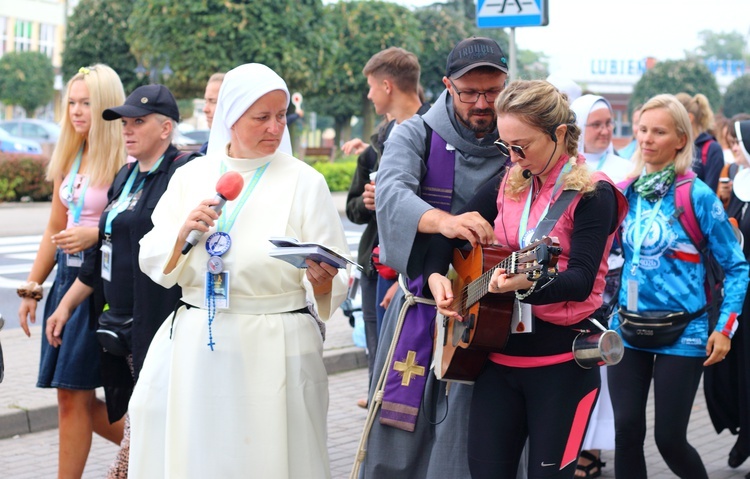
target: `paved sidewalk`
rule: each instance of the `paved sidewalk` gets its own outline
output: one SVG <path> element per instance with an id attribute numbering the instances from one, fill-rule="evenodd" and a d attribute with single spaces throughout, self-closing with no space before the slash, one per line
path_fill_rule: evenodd
<path id="1" fill-rule="evenodd" d="M 5 357 L 6 375 L 4 382 L 0 384 L 0 479 L 25 479 L 54 478 L 56 474 L 58 441 L 57 434 L 57 408 L 54 390 L 34 388 L 38 367 L 41 327 L 32 327 L 32 339 L 26 338 L 20 329 L 7 329 L 0 332 L 0 339 Z M 346 479 L 351 469 L 367 411 L 356 407 L 356 400 L 363 396 L 367 387 L 367 374 L 364 350 L 354 347 L 351 337 L 352 329 L 340 309 L 329 322 L 324 357 L 330 380 L 330 404 L 328 418 L 329 450 L 333 479 Z M 689 440 L 701 455 L 711 479 L 741 479 L 750 469 L 750 461 L 735 471 L 726 465 L 727 456 L 736 438 L 726 431 L 719 435 L 715 433 L 707 413 L 702 388 L 697 395 L 689 428 Z M 21 205 L 0 203 L 0 236 L 40 234 L 46 225 L 50 204 L 40 203 Z M 116 446 L 95 436 L 84 478 L 102 478 L 116 452 Z M 648 413 L 649 428 L 645 445 L 650 479 L 665 479 L 675 477 L 664 464 L 653 442 L 653 403 L 649 403 Z M 607 464 L 601 477 L 614 478 L 613 451 L 603 451 L 602 458 Z M 338 193 L 333 196 L 339 210 L 343 211 L 345 195 Z"/>
<path id="2" fill-rule="evenodd" d="M 56 393 L 54 389 L 44 389 L 35 387 L 39 361 L 41 326 L 31 326 L 32 338 L 27 338 L 19 327 L 2 332 L 0 338 L 5 360 L 5 379 L 0 385 L 0 439 L 57 427 L 57 412 Z M 327 324 L 327 335 L 324 352 L 324 361 L 329 374 L 366 367 L 366 357 L 364 349 L 355 347 L 352 340 L 352 330 L 347 318 L 339 309 Z M 361 393 L 365 394 L 366 384 Z"/>
<path id="3" fill-rule="evenodd" d="M 4 381 L 0 385 L 0 479 L 52 478 L 56 476 L 58 442 L 56 393 L 54 389 L 41 389 L 34 386 L 38 369 L 41 327 L 33 326 L 31 339 L 27 338 L 19 328 L 1 332 L 0 337 L 4 355 L 6 372 Z M 339 309 L 328 323 L 324 354 L 324 361 L 330 376 L 329 443 L 333 477 L 348 478 L 367 411 L 356 406 L 356 400 L 366 395 L 367 383 L 366 357 L 364 350 L 353 345 L 352 330 L 347 319 Z M 105 476 L 107 467 L 116 454 L 116 446 L 95 435 L 84 478 L 100 478 Z"/>

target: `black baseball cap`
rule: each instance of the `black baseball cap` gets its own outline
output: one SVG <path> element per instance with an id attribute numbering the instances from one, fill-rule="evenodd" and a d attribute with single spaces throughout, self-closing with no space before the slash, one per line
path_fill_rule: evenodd
<path id="1" fill-rule="evenodd" d="M 492 39 L 484 37 L 472 37 L 458 42 L 448 57 L 446 69 L 446 77 L 453 78 L 458 78 L 475 68 L 482 66 L 494 67 L 504 73 L 508 73 L 508 68 L 506 56 L 496 41 Z"/>
<path id="2" fill-rule="evenodd" d="M 158 84 L 137 87 L 126 99 L 124 105 L 107 109 L 102 112 L 103 119 L 108 121 L 118 119 L 122 117 L 131 118 L 141 117 L 154 113 L 159 113 L 179 122 L 179 110 L 175 98 L 166 86 Z"/>

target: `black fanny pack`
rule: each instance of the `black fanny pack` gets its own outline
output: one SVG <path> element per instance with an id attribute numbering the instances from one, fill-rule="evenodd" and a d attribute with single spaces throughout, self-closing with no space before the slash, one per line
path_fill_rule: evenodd
<path id="1" fill-rule="evenodd" d="M 99 325 L 96 331 L 96 335 L 100 344 L 106 352 L 116 356 L 125 356 L 131 353 L 131 334 L 132 330 L 133 316 L 129 314 L 117 314 L 107 310 L 101 314 L 98 321 Z"/>
<path id="2" fill-rule="evenodd" d="M 680 338 L 689 323 L 694 319 L 700 316 L 705 312 L 705 308 L 694 313 L 657 311 L 630 312 L 620 308 L 619 313 L 621 320 L 620 330 L 623 337 L 629 344 L 638 348 L 653 349 L 672 345 Z"/>

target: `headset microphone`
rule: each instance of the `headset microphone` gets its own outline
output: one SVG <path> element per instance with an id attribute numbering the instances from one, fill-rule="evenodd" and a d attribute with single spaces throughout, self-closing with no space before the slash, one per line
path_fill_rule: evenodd
<path id="1" fill-rule="evenodd" d="M 522 176 L 526 179 L 528 179 L 532 177 L 533 173 L 528 169 L 524 169 L 522 172 Z"/>

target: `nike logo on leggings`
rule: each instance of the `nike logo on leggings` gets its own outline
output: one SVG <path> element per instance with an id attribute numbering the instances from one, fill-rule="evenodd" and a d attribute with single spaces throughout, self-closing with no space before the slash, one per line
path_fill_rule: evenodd
<path id="1" fill-rule="evenodd" d="M 542 468 L 543 467 L 549 467 L 557 465 L 554 463 L 545 463 L 543 460 L 541 463 Z"/>

